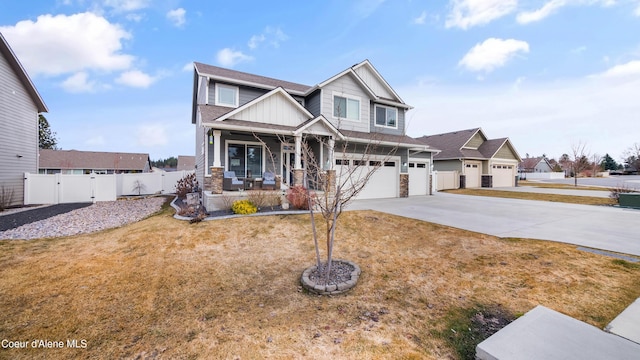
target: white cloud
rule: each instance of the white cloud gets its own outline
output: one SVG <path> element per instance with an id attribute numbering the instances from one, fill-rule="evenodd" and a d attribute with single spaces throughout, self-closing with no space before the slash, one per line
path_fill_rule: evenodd
<path id="1" fill-rule="evenodd" d="M 446 28 L 457 27 L 465 29 L 478 25 L 483 25 L 506 15 L 514 11 L 517 6 L 517 0 L 451 0 L 452 8 L 445 23 Z"/>
<path id="2" fill-rule="evenodd" d="M 140 145 L 150 147 L 158 147 L 167 145 L 169 141 L 169 136 L 168 138 L 166 127 L 160 124 L 144 124 L 137 127 L 137 143 Z"/>
<path id="3" fill-rule="evenodd" d="M 97 146 L 101 146 L 106 145 L 106 141 L 104 137 L 102 135 L 98 135 L 88 139 L 85 141 L 85 145 L 92 146 L 92 147 Z"/>
<path id="4" fill-rule="evenodd" d="M 179 9 L 170 10 L 166 15 L 167 19 L 172 22 L 174 26 L 179 27 L 183 26 L 185 24 L 186 18 L 186 10 L 183 8 L 177 8 Z"/>
<path id="5" fill-rule="evenodd" d="M 638 17 L 640 17 L 640 1 L 638 1 L 637 6 L 634 12 L 634 15 Z"/>
<path id="6" fill-rule="evenodd" d="M 262 44 L 266 44 L 275 48 L 279 48 L 281 42 L 287 41 L 289 37 L 278 27 L 267 26 L 264 31 L 260 34 L 252 36 L 248 42 L 248 47 L 253 50 L 260 46 Z"/>
<path id="7" fill-rule="evenodd" d="M 360 0 L 352 2 L 353 10 L 356 16 L 363 19 L 368 17 L 376 11 L 379 6 L 383 4 L 386 0 Z"/>
<path id="8" fill-rule="evenodd" d="M 519 53 L 529 53 L 529 46 L 527 42 L 511 39 L 506 40 L 494 38 L 489 38 L 482 43 L 476 44 L 460 61 L 458 65 L 475 72 L 479 71 L 490 72 L 497 68 L 505 65 L 508 61 Z"/>
<path id="9" fill-rule="evenodd" d="M 635 76 L 640 76 L 640 60 L 634 60 L 621 65 L 617 65 L 607 70 L 599 75 L 599 76 L 611 78 L 617 78 Z"/>
<path id="10" fill-rule="evenodd" d="M 0 30 L 8 40 L 12 47 L 31 76 L 44 75 L 57 75 L 87 70 L 112 71 L 126 69 L 130 67 L 135 58 L 131 55 L 121 53 L 123 41 L 131 39 L 131 35 L 116 24 L 112 24 L 103 17 L 88 12 L 71 15 L 40 15 L 35 22 L 28 20 L 18 22 L 15 26 L 0 27 Z"/>
<path id="11" fill-rule="evenodd" d="M 104 0 L 104 5 L 112 8 L 118 12 L 128 12 L 137 10 L 145 8 L 150 5 L 150 0 Z"/>
<path id="12" fill-rule="evenodd" d="M 157 78 L 153 77 L 138 70 L 133 70 L 122 73 L 117 79 L 116 77 L 115 82 L 124 85 L 132 87 L 143 88 L 147 88 L 157 80 Z"/>
<path id="13" fill-rule="evenodd" d="M 79 72 L 67 78 L 61 85 L 66 91 L 73 93 L 77 93 L 94 92 L 96 89 L 96 81 L 89 81 L 89 75 L 85 72 Z"/>
<path id="14" fill-rule="evenodd" d="M 523 24 L 527 24 L 533 22 L 539 21 L 549 16 L 557 11 L 558 9 L 567 5 L 567 0 L 551 0 L 543 5 L 540 9 L 533 11 L 526 12 L 522 12 L 518 14 L 516 19 L 518 23 Z"/>
<path id="15" fill-rule="evenodd" d="M 576 48 L 570 50 L 571 53 L 576 54 L 580 54 L 586 51 L 587 49 L 587 47 L 585 46 L 580 46 Z"/>
<path id="16" fill-rule="evenodd" d="M 412 23 L 415 24 L 420 25 L 425 24 L 427 13 L 426 11 L 423 11 L 420 15 L 412 20 Z"/>
<path id="17" fill-rule="evenodd" d="M 253 57 L 244 54 L 240 51 L 236 51 L 229 48 L 225 48 L 217 52 L 217 62 L 221 65 L 227 67 L 232 67 L 239 63 L 253 60 Z"/>
<path id="18" fill-rule="evenodd" d="M 125 16 L 126 19 L 130 21 L 136 22 L 140 22 L 145 17 L 141 14 L 133 13 L 130 13 Z"/>
<path id="19" fill-rule="evenodd" d="M 194 70 L 194 66 L 193 62 L 190 62 L 186 64 L 182 67 L 183 72 L 184 71 L 188 71 L 190 72 Z"/>

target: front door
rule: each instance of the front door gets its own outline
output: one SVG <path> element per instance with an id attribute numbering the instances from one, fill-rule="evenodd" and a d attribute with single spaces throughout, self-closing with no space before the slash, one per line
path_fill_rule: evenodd
<path id="1" fill-rule="evenodd" d="M 282 177 L 284 183 L 290 186 L 293 184 L 293 170 L 295 166 L 295 149 L 293 145 L 283 144 L 282 149 L 283 149 L 282 154 Z"/>

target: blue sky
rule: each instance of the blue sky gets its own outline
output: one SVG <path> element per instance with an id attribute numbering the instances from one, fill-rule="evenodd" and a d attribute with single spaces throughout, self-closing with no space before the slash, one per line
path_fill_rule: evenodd
<path id="1" fill-rule="evenodd" d="M 570 152 L 572 144 L 586 143 L 590 153 L 609 154 L 619 161 L 625 150 L 640 141 L 640 0 L 465 0 L 443 1 L 362 0 L 354 1 L 284 1 L 84 0 L 22 1 L 0 0 L 0 30 L 23 64 L 50 109 L 46 115 L 63 149 L 149 153 L 152 159 L 195 154 L 194 127 L 190 121 L 193 72 L 192 61 L 196 61 L 309 85 L 314 85 L 367 58 L 405 101 L 416 108 L 408 112 L 408 135 L 417 136 L 481 127 L 490 138 L 509 137 L 522 157 L 545 154 L 553 158 Z"/>

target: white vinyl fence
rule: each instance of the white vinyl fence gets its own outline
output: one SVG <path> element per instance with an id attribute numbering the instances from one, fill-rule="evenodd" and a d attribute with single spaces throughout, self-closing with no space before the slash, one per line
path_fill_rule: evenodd
<path id="1" fill-rule="evenodd" d="M 88 174 L 84 175 L 66 174 L 35 174 L 25 173 L 24 180 L 24 204 L 50 204 L 84 202 L 115 201 L 119 196 L 136 195 L 166 194 L 175 193 L 175 188 L 178 181 L 193 171 L 179 171 L 173 172 L 136 173 L 132 174 Z"/>
<path id="2" fill-rule="evenodd" d="M 458 189 L 460 186 L 460 176 L 458 171 L 435 171 L 436 185 L 436 190 Z"/>
<path id="3" fill-rule="evenodd" d="M 520 179 L 525 180 L 550 179 L 562 179 L 566 178 L 564 172 L 541 172 L 537 173 L 533 172 L 535 173 L 520 173 L 519 175 Z"/>

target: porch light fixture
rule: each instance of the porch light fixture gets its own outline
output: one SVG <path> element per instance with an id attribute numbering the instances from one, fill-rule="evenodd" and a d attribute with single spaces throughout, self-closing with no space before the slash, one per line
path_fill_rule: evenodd
<path id="1" fill-rule="evenodd" d="M 213 135 L 213 131 L 211 129 L 208 133 L 209 143 L 211 145 L 213 145 L 214 139 Z"/>

